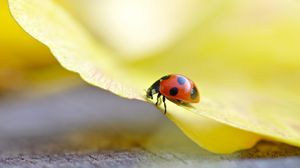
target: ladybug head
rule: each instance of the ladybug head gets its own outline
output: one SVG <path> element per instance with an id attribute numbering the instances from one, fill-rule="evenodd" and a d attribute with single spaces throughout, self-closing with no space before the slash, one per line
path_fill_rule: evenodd
<path id="1" fill-rule="evenodd" d="M 153 95 L 159 93 L 160 81 L 159 79 L 158 81 L 157 81 L 150 86 L 147 90 L 146 95 L 147 98 L 149 98 L 153 99 Z"/>
<path id="2" fill-rule="evenodd" d="M 153 99 L 152 89 L 151 88 L 147 88 L 149 89 L 146 91 L 146 97 L 149 98 Z"/>

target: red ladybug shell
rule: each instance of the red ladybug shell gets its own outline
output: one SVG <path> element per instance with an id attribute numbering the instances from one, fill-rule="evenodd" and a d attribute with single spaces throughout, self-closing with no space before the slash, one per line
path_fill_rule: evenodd
<path id="1" fill-rule="evenodd" d="M 178 100 L 182 101 L 186 103 L 198 103 L 200 100 L 200 98 L 198 90 L 193 81 L 182 75 L 174 74 L 170 75 L 169 75 L 162 78 L 160 84 L 159 91 L 162 95 L 171 100 Z"/>

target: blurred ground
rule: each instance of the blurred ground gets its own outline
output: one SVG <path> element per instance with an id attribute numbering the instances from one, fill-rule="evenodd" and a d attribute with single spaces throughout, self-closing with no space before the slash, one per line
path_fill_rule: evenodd
<path id="1" fill-rule="evenodd" d="M 38 95 L 27 94 L 2 97 L 0 104 L 0 167 L 34 167 L 38 168 L 42 167 L 51 168 L 57 167 L 61 168 L 70 167 L 168 167 L 220 167 L 224 168 L 231 167 L 294 167 L 300 164 L 300 149 L 287 145 L 268 142 L 261 142 L 252 149 L 228 155 L 215 155 L 200 148 L 184 136 L 168 119 L 152 106 L 141 102 L 125 100 L 100 89 L 84 85 L 77 86 L 60 92 Z"/>

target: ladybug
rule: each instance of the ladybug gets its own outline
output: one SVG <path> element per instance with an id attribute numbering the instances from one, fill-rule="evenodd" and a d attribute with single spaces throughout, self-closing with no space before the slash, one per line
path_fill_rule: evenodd
<path id="1" fill-rule="evenodd" d="M 156 106 L 158 105 L 160 98 L 162 95 L 162 100 L 164 104 L 164 114 L 166 114 L 166 101 L 165 103 L 166 98 L 171 101 L 179 105 L 183 105 L 187 106 L 191 103 L 198 103 L 200 100 L 200 98 L 198 90 L 194 82 L 188 78 L 182 75 L 176 74 L 172 74 L 164 76 L 152 84 L 148 89 L 146 93 L 146 97 L 152 99 L 153 99 L 153 95 L 157 94 L 157 97 Z"/>

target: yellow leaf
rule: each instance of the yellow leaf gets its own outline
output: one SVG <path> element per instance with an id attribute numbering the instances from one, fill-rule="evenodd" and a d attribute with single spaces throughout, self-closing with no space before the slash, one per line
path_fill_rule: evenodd
<path id="1" fill-rule="evenodd" d="M 202 102 L 196 105 L 194 109 L 185 109 L 167 101 L 168 111 L 167 116 L 189 137 L 195 142 L 204 148 L 217 153 L 228 153 L 251 147 L 262 138 L 276 140 L 300 146 L 300 124 L 296 121 L 300 119 L 299 109 L 299 81 L 297 77 L 299 73 L 299 51 L 297 47 L 300 38 L 294 38 L 300 34 L 300 22 L 294 15 L 299 16 L 300 6 L 296 1 L 282 2 L 276 1 L 276 5 L 281 6 L 286 5 L 279 11 L 269 7 L 271 2 L 251 1 L 242 3 L 238 1 L 226 4 L 221 8 L 189 36 L 179 41 L 177 46 L 163 53 L 135 61 L 123 61 L 110 50 L 102 45 L 95 39 L 73 18 L 55 2 L 48 0 L 43 1 L 37 0 L 10 0 L 10 9 L 17 22 L 31 35 L 49 47 L 53 54 L 64 67 L 81 75 L 83 79 L 92 84 L 108 90 L 120 96 L 132 99 L 136 99 L 145 101 L 144 90 L 160 77 L 169 73 L 184 73 L 197 83 L 202 95 Z M 257 6 L 273 11 L 258 24 L 252 16 L 257 10 Z M 285 14 L 286 10 L 290 12 L 276 20 L 277 12 Z M 247 17 L 250 22 L 244 23 Z M 287 22 L 286 18 L 291 18 Z"/>

